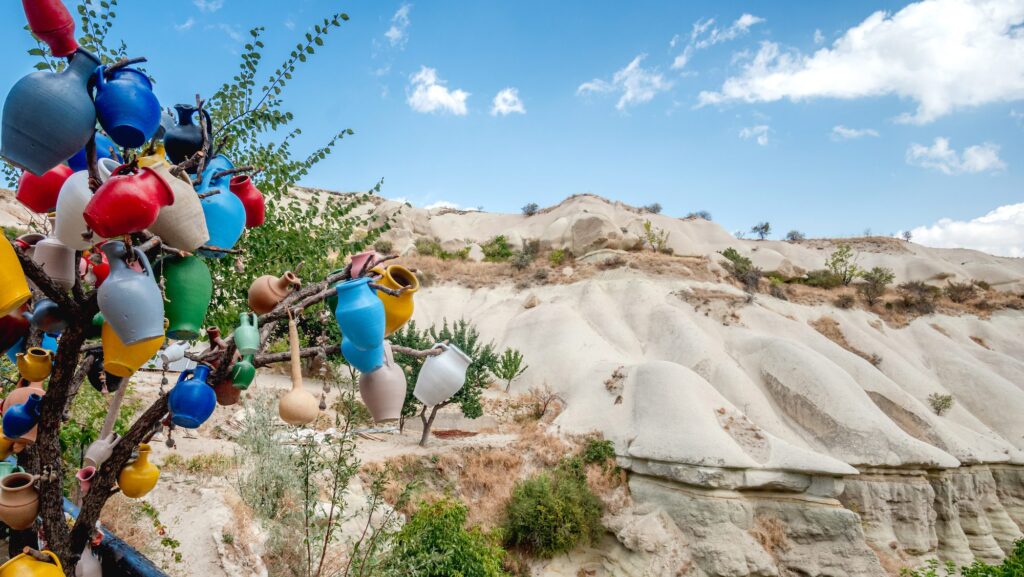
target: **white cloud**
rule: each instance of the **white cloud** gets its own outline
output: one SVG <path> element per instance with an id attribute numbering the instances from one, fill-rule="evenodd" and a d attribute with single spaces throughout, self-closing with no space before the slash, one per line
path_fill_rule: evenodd
<path id="1" fill-rule="evenodd" d="M 224 4 L 224 0 L 193 0 L 193 4 L 202 12 L 207 13 L 212 13 L 216 12 L 222 8 Z"/>
<path id="2" fill-rule="evenodd" d="M 894 14 L 878 11 L 847 31 L 829 47 L 807 55 L 795 50 L 784 50 L 775 42 L 763 42 L 758 52 L 744 67 L 741 73 L 726 80 L 718 92 L 701 92 L 699 100 L 702 105 L 733 101 L 760 102 L 787 99 L 795 101 L 818 97 L 846 99 L 891 95 L 913 100 L 918 107 L 913 114 L 903 114 L 899 120 L 923 124 L 961 108 L 1024 98 L 1024 35 L 1020 27 L 1024 20 L 1024 3 L 1019 0 L 923 0 L 905 7 Z"/>
<path id="3" fill-rule="evenodd" d="M 762 124 L 749 127 L 742 128 L 739 133 L 739 137 L 745 140 L 755 139 L 756 143 L 761 146 L 766 146 L 769 142 L 770 126 Z"/>
<path id="4" fill-rule="evenodd" d="M 931 146 L 912 143 L 906 153 L 906 160 L 908 164 L 934 169 L 949 175 L 965 173 L 978 173 L 1005 169 L 1006 165 L 999 157 L 1000 146 L 992 143 L 985 143 L 967 147 L 962 154 L 951 148 L 948 138 L 937 137 Z"/>
<path id="5" fill-rule="evenodd" d="M 448 112 L 458 116 L 467 115 L 466 100 L 471 94 L 460 89 L 452 90 L 445 86 L 446 82 L 438 79 L 436 70 L 422 65 L 420 71 L 411 76 L 410 83 L 412 91 L 407 98 L 408 103 L 415 111 L 424 113 L 443 112 Z"/>
<path id="6" fill-rule="evenodd" d="M 285 27 L 289 30 L 294 30 L 296 26 L 296 24 L 294 20 L 290 18 L 287 18 L 283 23 Z"/>
<path id="7" fill-rule="evenodd" d="M 933 225 L 918 227 L 911 230 L 913 241 L 923 245 L 941 248 L 969 248 L 996 255 L 1016 257 L 1024 257 L 1024 203 L 1000 206 L 984 216 L 967 221 L 958 221 L 947 218 L 941 219 Z"/>
<path id="8" fill-rule="evenodd" d="M 759 23 L 764 22 L 763 18 L 748 13 L 744 13 L 727 28 L 717 28 L 714 18 L 699 20 L 693 24 L 689 41 L 682 53 L 678 54 L 675 58 L 672 65 L 673 69 L 683 69 L 697 50 L 705 49 L 714 45 L 733 40 L 748 33 L 750 28 Z M 670 48 L 676 48 L 680 38 L 677 34 L 670 42 Z"/>
<path id="9" fill-rule="evenodd" d="M 577 90 L 577 94 L 598 93 L 622 93 L 615 107 L 621 111 L 629 106 L 649 102 L 659 93 L 669 90 L 673 82 L 665 80 L 663 76 L 656 68 L 648 69 L 642 68 L 641 63 L 647 54 L 640 54 L 631 61 L 626 67 L 615 72 L 611 82 L 600 79 L 595 79 L 580 85 Z"/>
<path id="10" fill-rule="evenodd" d="M 505 88 L 497 93 L 493 100 L 492 107 L 490 114 L 493 116 L 500 115 L 505 116 L 512 113 L 525 114 L 526 110 L 518 94 L 518 89 L 514 88 Z"/>
<path id="11" fill-rule="evenodd" d="M 408 38 L 407 30 L 410 25 L 410 21 L 409 14 L 413 5 L 407 3 L 404 4 L 396 11 L 391 20 L 391 27 L 383 34 L 393 47 L 404 48 L 406 42 Z"/>
<path id="12" fill-rule="evenodd" d="M 835 140 L 844 140 L 857 139 L 865 137 L 879 137 L 879 131 L 870 128 L 862 129 L 851 128 L 841 125 L 835 125 L 832 130 L 832 138 Z"/>
<path id="13" fill-rule="evenodd" d="M 184 32 L 190 30 L 194 26 L 196 22 L 193 17 L 189 17 L 186 21 L 181 24 L 174 25 L 175 30 L 180 32 Z"/>
<path id="14" fill-rule="evenodd" d="M 477 208 L 463 207 L 456 203 L 444 200 L 439 200 L 423 207 L 425 210 L 442 209 L 448 209 L 474 212 L 480 210 Z"/>
<path id="15" fill-rule="evenodd" d="M 825 41 L 825 37 L 820 29 L 815 29 L 813 39 L 815 45 L 822 45 Z"/>

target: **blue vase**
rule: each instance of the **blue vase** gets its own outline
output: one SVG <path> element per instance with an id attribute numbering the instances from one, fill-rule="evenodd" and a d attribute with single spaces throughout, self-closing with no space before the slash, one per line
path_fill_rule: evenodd
<path id="1" fill-rule="evenodd" d="M 221 171 L 233 169 L 235 164 L 223 154 L 218 154 L 209 160 L 204 167 L 203 174 L 203 181 L 199 186 L 198 191 L 201 192 L 210 189 L 219 188 L 225 190 L 229 190 L 230 180 L 233 175 L 227 175 L 214 179 L 213 175 Z"/>
<path id="2" fill-rule="evenodd" d="M 96 119 L 95 108 L 87 87 L 94 70 L 100 63 L 96 56 L 78 49 L 65 71 L 58 73 L 40 71 L 25 76 L 12 87 L 4 103 L 0 141 L 0 156 L 36 175 L 42 175 L 70 157 L 87 143 L 94 131 Z"/>
<path id="3" fill-rule="evenodd" d="M 113 159 L 119 164 L 123 162 L 122 158 L 116 144 L 110 138 L 104 134 L 97 132 L 95 135 L 97 162 L 102 159 L 107 158 Z M 68 159 L 68 164 L 71 169 L 76 172 L 87 170 L 87 155 L 84 147 Z"/>
<path id="4" fill-rule="evenodd" d="M 10 439 L 17 439 L 22 437 L 30 431 L 37 425 L 40 417 L 40 405 L 42 398 L 39 394 L 31 394 L 24 404 L 15 405 L 9 408 L 4 414 L 2 420 L 2 428 L 4 436 Z"/>
<path id="5" fill-rule="evenodd" d="M 168 405 L 172 422 L 176 425 L 186 428 L 197 428 L 210 417 L 216 405 L 216 395 L 213 389 L 207 382 L 211 370 L 209 366 L 200 364 L 193 369 L 186 370 L 181 373 L 176 384 L 169 394 L 168 399 Z"/>
<path id="6" fill-rule="evenodd" d="M 16 364 L 17 360 L 17 353 L 24 353 L 26 348 L 26 337 L 22 337 L 16 341 L 5 353 L 7 357 L 12 364 Z"/>
<path id="7" fill-rule="evenodd" d="M 360 278 L 341 283 L 337 288 L 338 302 L 335 312 L 336 319 L 343 336 L 348 339 L 355 348 L 362 350 L 370 350 L 381 347 L 385 334 L 385 316 L 384 305 L 369 286 L 370 278 Z"/>
<path id="8" fill-rule="evenodd" d="M 46 298 L 42 298 L 36 302 L 31 313 L 27 312 L 23 313 L 24 317 L 29 320 L 33 326 L 46 333 L 60 333 L 66 328 L 67 324 L 66 316 L 56 303 L 50 299 Z"/>
<path id="9" fill-rule="evenodd" d="M 218 172 L 233 168 L 233 163 L 223 155 L 216 155 L 203 170 L 203 181 L 197 189 L 197 193 L 204 193 L 217 189 L 220 193 L 201 199 L 202 206 L 209 235 L 208 246 L 230 249 L 235 246 L 245 229 L 246 217 L 245 207 L 241 200 L 229 190 L 230 176 L 224 176 L 214 180 L 213 175 Z M 223 252 L 200 250 L 200 254 L 209 257 L 220 258 L 228 254 Z"/>
<path id="10" fill-rule="evenodd" d="M 365 374 L 372 372 L 384 365 L 384 347 L 382 342 L 380 346 L 370 349 L 362 350 L 354 346 L 351 341 L 343 336 L 341 346 L 341 352 L 348 364 Z"/>
<path id="11" fill-rule="evenodd" d="M 56 354 L 59 344 L 58 340 L 61 335 L 58 333 L 44 333 L 41 340 L 41 347 L 44 349 Z"/>
<path id="12" fill-rule="evenodd" d="M 105 132 L 120 146 L 131 148 L 141 147 L 155 134 L 160 125 L 161 111 L 159 103 L 152 89 L 152 85 L 148 77 L 137 69 L 127 67 L 116 70 L 110 80 L 106 80 L 106 68 L 102 65 L 96 69 L 95 83 L 96 87 L 95 102 L 97 117 Z"/>

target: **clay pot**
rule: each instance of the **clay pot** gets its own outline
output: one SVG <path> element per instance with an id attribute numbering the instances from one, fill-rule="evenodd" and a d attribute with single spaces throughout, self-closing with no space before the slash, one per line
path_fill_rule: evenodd
<path id="1" fill-rule="evenodd" d="M 213 178 L 214 174 L 233 167 L 233 163 L 223 155 L 219 154 L 208 161 L 203 173 L 203 179 L 196 191 L 201 194 L 217 190 L 221 191 L 201 200 L 206 225 L 210 235 L 208 245 L 225 249 L 233 248 L 245 230 L 246 211 L 241 199 L 229 191 L 230 177 L 226 176 Z M 200 254 L 215 258 L 225 257 L 226 252 L 203 250 Z"/>
<path id="2" fill-rule="evenodd" d="M 246 390 L 252 383 L 256 375 L 257 370 L 253 363 L 253 355 L 246 355 L 232 366 L 229 376 L 234 387 L 240 390 Z"/>
<path id="3" fill-rule="evenodd" d="M 30 323 L 24 316 L 15 311 L 14 313 L 6 316 L 0 317 L 0 352 L 5 352 L 21 339 L 28 335 L 30 328 Z"/>
<path id="4" fill-rule="evenodd" d="M 17 189 L 17 200 L 33 212 L 43 214 L 53 211 L 57 204 L 58 196 L 64 183 L 72 174 L 72 170 L 64 165 L 59 165 L 39 177 L 25 170 L 20 178 Z"/>
<path id="5" fill-rule="evenodd" d="M 206 243 L 211 238 L 207 227 L 202 205 L 188 177 L 176 178 L 171 174 L 167 165 L 161 159 L 151 163 L 150 167 L 170 186 L 175 200 L 171 205 L 161 208 L 156 220 L 149 228 L 150 232 L 160 237 L 165 244 L 191 253 Z"/>
<path id="6" fill-rule="evenodd" d="M 102 566 L 101 562 L 92 551 L 92 547 L 87 544 L 78 562 L 75 567 L 75 577 L 103 577 Z"/>
<path id="7" fill-rule="evenodd" d="M 104 439 L 98 439 L 89 445 L 85 452 L 83 459 L 85 465 L 94 467 L 98 469 L 111 455 L 117 439 L 115 435 L 111 435 L 111 437 Z"/>
<path id="8" fill-rule="evenodd" d="M 174 195 L 170 185 L 151 168 L 140 168 L 137 173 L 131 174 L 128 165 L 123 165 L 114 171 L 111 176 L 94 194 L 87 204 L 83 216 L 88 226 L 98 234 L 106 238 L 111 238 L 145 230 L 155 222 L 162 207 L 174 204 Z"/>
<path id="9" fill-rule="evenodd" d="M 224 406 L 230 406 L 238 403 L 243 389 L 236 388 L 233 383 L 231 378 L 227 378 L 218 383 L 214 388 L 217 404 Z"/>
<path id="10" fill-rule="evenodd" d="M 31 347 L 24 353 L 17 354 L 17 367 L 22 378 L 30 382 L 40 382 L 46 379 L 51 373 L 54 356 L 52 352 L 39 347 Z"/>
<path id="11" fill-rule="evenodd" d="M 78 479 L 80 483 L 80 493 L 83 495 L 87 494 L 91 486 L 91 480 L 96 475 L 97 467 L 89 465 L 82 468 L 76 474 L 76 479 Z"/>
<path id="12" fill-rule="evenodd" d="M 367 373 L 372 372 L 380 368 L 384 363 L 385 359 L 385 355 L 383 343 L 379 346 L 371 349 L 362 350 L 354 346 L 349 339 L 343 336 L 341 346 L 341 352 L 346 362 L 350 365 L 358 370 L 362 373 Z"/>
<path id="13" fill-rule="evenodd" d="M 414 310 L 413 294 L 418 290 L 420 286 L 418 278 L 411 270 L 399 265 L 392 265 L 385 267 L 379 266 L 371 270 L 381 276 L 377 284 L 392 289 L 405 289 L 401 296 L 394 296 L 378 291 L 377 295 L 384 305 L 385 313 L 385 335 L 389 336 L 399 329 L 412 317 Z"/>
<path id="14" fill-rule="evenodd" d="M 242 202 L 246 212 L 246 222 L 245 226 L 248 228 L 258 227 L 265 223 L 265 201 L 261 192 L 252 182 L 248 175 L 239 175 L 231 178 L 229 185 L 230 191 L 237 196 Z"/>
<path id="15" fill-rule="evenodd" d="M 394 362 L 391 343 L 384 341 L 385 364 L 373 372 L 360 374 L 359 387 L 361 397 L 376 423 L 396 421 L 400 418 L 407 391 L 407 383 L 405 373 L 399 365 Z"/>
<path id="16" fill-rule="evenodd" d="M 120 241 L 107 241 L 102 248 L 108 259 L 111 269 L 107 279 L 98 290 L 98 302 L 100 311 L 124 344 L 129 345 L 164 336 L 164 313 L 163 298 L 148 259 L 144 253 L 136 247 L 132 249 L 144 272 L 137 272 L 129 267 L 125 260 L 128 254 L 125 244 Z"/>
<path id="17" fill-rule="evenodd" d="M 258 314 L 265 314 L 270 312 L 286 297 L 294 290 L 301 285 L 301 280 L 289 270 L 278 278 L 271 275 L 265 275 L 258 278 L 251 284 L 248 293 L 249 308 Z"/>
<path id="18" fill-rule="evenodd" d="M 12 529 L 17 530 L 24 530 L 32 526 L 38 514 L 39 504 L 39 494 L 34 485 L 37 477 L 26 473 L 12 473 L 0 481 L 0 519 Z M 0 574 L 4 573 L 0 568 Z"/>
<path id="19" fill-rule="evenodd" d="M 52 551 L 44 550 L 40 552 L 50 557 L 52 563 L 48 561 L 41 561 L 25 553 L 19 554 L 0 566 L 0 577 L 63 577 L 64 573 L 58 557 Z"/>
<path id="20" fill-rule="evenodd" d="M 302 426 L 314 421 L 319 413 L 319 403 L 315 396 L 308 392 L 303 387 L 300 352 L 297 327 L 294 319 L 289 314 L 289 339 L 291 355 L 291 374 L 294 387 L 281 398 L 279 404 L 279 414 L 282 420 L 289 424 L 297 426 Z"/>
<path id="21" fill-rule="evenodd" d="M 28 301 L 31 295 L 26 278 L 17 255 L 11 245 L 5 238 L 0 243 L 0 315 L 5 316 L 17 311 L 20 307 Z"/>
<path id="22" fill-rule="evenodd" d="M 186 428 L 197 428 L 210 417 L 216 405 L 216 396 L 208 381 L 211 370 L 209 366 L 201 364 L 192 369 L 186 370 L 179 374 L 178 381 L 168 396 L 168 405 L 172 422 L 176 425 Z"/>
<path id="23" fill-rule="evenodd" d="M 56 204 L 56 216 L 53 235 L 67 246 L 77 250 L 85 250 L 103 241 L 103 237 L 94 232 L 89 240 L 83 237 L 89 230 L 84 218 L 83 213 L 93 194 L 88 184 L 89 176 L 88 171 L 83 170 L 72 174 L 64 183 L 60 189 Z M 98 176 L 101 183 L 107 181 L 114 170 L 120 165 L 113 159 L 99 159 L 97 163 Z"/>
<path id="24" fill-rule="evenodd" d="M 43 298 L 36 301 L 32 309 L 32 313 L 24 312 L 22 316 L 29 321 L 31 325 L 46 333 L 61 333 L 66 327 L 67 323 L 67 319 L 65 314 L 55 302 L 47 298 Z"/>
<path id="25" fill-rule="evenodd" d="M 385 316 L 383 303 L 376 296 L 369 286 L 370 279 L 364 277 L 343 282 L 337 288 L 338 302 L 335 314 L 337 322 L 343 336 L 351 341 L 352 345 L 362 350 L 374 349 L 380 346 L 385 334 Z"/>
<path id="26" fill-rule="evenodd" d="M 472 361 L 465 353 L 453 345 L 438 343 L 434 347 L 440 347 L 445 350 L 441 354 L 427 358 L 420 370 L 414 390 L 414 396 L 427 406 L 434 406 L 448 399 L 460 390 L 464 384 L 467 370 Z"/>
<path id="27" fill-rule="evenodd" d="M 45 395 L 45 390 L 41 387 L 41 383 L 37 382 L 32 382 L 25 386 L 18 387 L 12 390 L 5 398 L 2 403 L 2 409 L 0 409 L 0 414 L 4 413 L 13 406 L 25 403 L 32 394 L 41 396 Z"/>
<path id="28" fill-rule="evenodd" d="M 180 340 L 194 340 L 199 336 L 212 296 L 213 287 L 210 272 L 206 264 L 198 257 L 190 256 L 185 258 L 175 257 L 166 258 L 158 262 L 158 270 L 163 278 L 166 301 L 165 311 L 169 324 L 166 334 L 169 338 Z"/>
<path id="29" fill-rule="evenodd" d="M 23 8 L 30 28 L 33 34 L 48 45 L 53 57 L 63 57 L 73 54 L 79 47 L 75 37 L 75 23 L 70 13 L 60 0 L 22 0 Z"/>
<path id="30" fill-rule="evenodd" d="M 66 245 L 54 237 L 48 237 L 35 244 L 32 260 L 41 266 L 54 282 L 65 289 L 71 289 L 77 277 L 77 270 L 75 256 L 75 249 Z"/>
<path id="31" fill-rule="evenodd" d="M 118 485 L 124 495 L 130 498 L 141 498 L 150 492 L 156 485 L 160 474 L 160 469 L 149 461 L 151 447 L 144 443 L 139 445 L 137 459 L 122 469 L 118 478 Z"/>
<path id="32" fill-rule="evenodd" d="M 159 355 L 160 360 L 164 367 L 166 367 L 185 358 L 185 354 L 189 349 L 188 343 L 181 341 L 179 341 L 167 347 L 160 352 Z"/>

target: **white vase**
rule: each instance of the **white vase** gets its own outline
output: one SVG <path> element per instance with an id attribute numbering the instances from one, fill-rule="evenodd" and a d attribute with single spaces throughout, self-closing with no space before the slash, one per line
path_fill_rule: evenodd
<path id="1" fill-rule="evenodd" d="M 75 250 L 54 237 L 46 237 L 34 246 L 32 258 L 47 274 L 54 282 L 66 289 L 70 289 L 74 285 L 77 271 L 75 259 Z"/>
<path id="2" fill-rule="evenodd" d="M 394 362 L 391 343 L 384 341 L 385 363 L 379 368 L 371 372 L 361 374 L 359 380 L 360 394 L 364 404 L 370 412 L 375 422 L 379 423 L 396 421 L 400 419 L 407 389 L 405 374 L 401 366 Z"/>
<path id="3" fill-rule="evenodd" d="M 186 251 L 194 251 L 209 241 L 210 235 L 207 227 L 201 202 L 188 177 L 176 178 L 170 172 L 167 164 L 161 161 L 150 166 L 173 190 L 174 204 L 162 207 L 156 220 L 149 228 L 150 232 L 160 237 L 164 244 Z M 227 193 L 226 187 L 220 194 Z"/>
<path id="4" fill-rule="evenodd" d="M 101 564 L 98 558 L 94 555 L 90 546 L 87 544 L 75 568 L 75 573 L 76 577 L 102 577 L 103 573 Z"/>
<path id="5" fill-rule="evenodd" d="M 464 384 L 468 367 L 472 361 L 468 356 L 454 345 L 447 345 L 439 343 L 434 346 L 445 349 L 442 353 L 436 356 L 428 357 L 420 371 L 414 391 L 414 396 L 427 406 L 432 406 L 440 404 L 458 392 Z"/>
<path id="6" fill-rule="evenodd" d="M 91 240 L 85 240 L 82 236 L 88 229 L 83 216 L 84 209 L 93 195 L 88 185 L 88 171 L 78 171 L 70 176 L 63 185 L 59 193 L 56 208 L 56 219 L 54 227 L 54 235 L 63 243 L 74 250 L 84 250 L 105 239 L 94 233 Z M 115 160 L 106 157 L 97 162 L 98 176 L 101 182 L 105 182 L 113 171 L 119 166 Z"/>
<path id="7" fill-rule="evenodd" d="M 163 349 L 159 354 L 160 359 L 162 364 L 166 367 L 185 358 L 185 353 L 188 351 L 189 347 L 188 343 L 184 341 L 179 341 Z"/>

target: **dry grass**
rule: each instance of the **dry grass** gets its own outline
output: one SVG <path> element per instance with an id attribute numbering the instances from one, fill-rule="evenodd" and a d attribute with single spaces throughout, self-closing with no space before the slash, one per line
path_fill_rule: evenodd
<path id="1" fill-rule="evenodd" d="M 987 343 L 982 337 L 975 336 L 971 335 L 973 336 L 968 337 L 974 342 L 983 348 L 991 350 L 991 347 Z"/>
<path id="2" fill-rule="evenodd" d="M 519 476 L 519 470 L 522 465 L 522 459 L 519 455 L 503 449 L 486 449 L 482 450 L 464 450 L 443 455 L 438 464 L 438 470 L 444 475 L 452 479 L 462 500 L 469 505 L 468 520 L 470 524 L 490 529 L 500 524 L 513 486 Z"/>
<path id="3" fill-rule="evenodd" d="M 160 466 L 163 471 L 188 474 L 204 478 L 224 476 L 236 466 L 233 456 L 217 453 L 210 453 L 198 454 L 184 459 L 177 453 L 170 453 L 163 460 Z"/>
<path id="4" fill-rule="evenodd" d="M 144 554 L 149 555 L 156 551 L 159 538 L 150 519 L 142 514 L 138 503 L 119 493 L 110 498 L 102 511 L 100 520 L 104 528 Z"/>
<path id="5" fill-rule="evenodd" d="M 774 555 L 781 551 L 788 551 L 791 545 L 785 531 L 785 525 L 778 518 L 759 515 L 755 517 L 753 528 L 748 531 L 768 553 Z"/>
<path id="6" fill-rule="evenodd" d="M 536 423 L 524 426 L 513 448 L 516 451 L 529 456 L 534 464 L 543 467 L 552 467 L 556 465 L 565 457 L 573 452 L 573 447 L 566 443 L 556 435 L 550 434 L 542 424 Z"/>
<path id="7" fill-rule="evenodd" d="M 837 321 L 833 318 L 829 316 L 823 316 L 814 321 L 809 321 L 809 324 L 818 332 L 846 350 L 861 357 L 876 367 L 881 364 L 882 358 L 876 354 L 869 354 L 854 347 L 848 342 Z"/>

